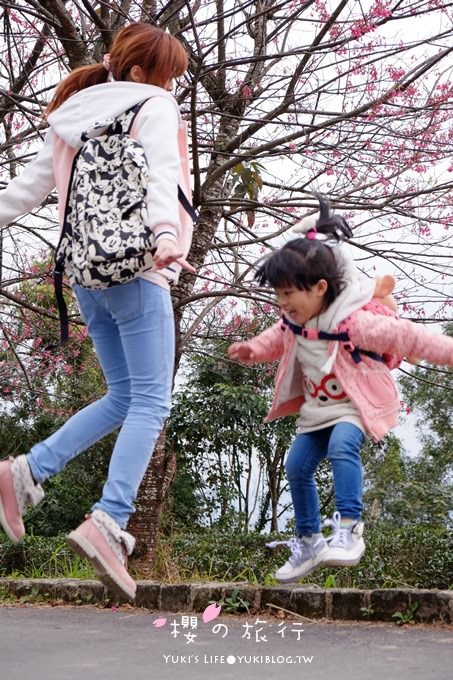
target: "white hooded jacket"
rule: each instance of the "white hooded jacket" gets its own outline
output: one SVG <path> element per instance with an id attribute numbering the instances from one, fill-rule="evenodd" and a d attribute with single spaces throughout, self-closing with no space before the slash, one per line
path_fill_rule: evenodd
<path id="1" fill-rule="evenodd" d="M 331 426 L 341 422 L 349 422 L 364 430 L 358 409 L 346 395 L 342 397 L 342 387 L 332 372 L 339 346 L 338 341 L 334 345 L 334 351 L 329 355 L 329 340 L 310 340 L 298 335 L 294 344 L 292 362 L 295 370 L 306 376 L 304 388 L 305 400 L 300 409 L 300 416 L 298 420 L 298 432 L 309 432 Z M 367 279 L 359 275 L 353 260 L 349 245 L 344 242 L 332 248 L 340 268 L 345 285 L 342 292 L 326 310 L 306 323 L 304 327 L 326 332 L 332 332 L 342 320 L 369 302 L 373 297 L 375 285 L 374 279 Z M 289 370 L 287 380 L 288 390 L 291 372 Z M 299 362 L 303 370 L 298 366 Z"/>
<path id="2" fill-rule="evenodd" d="M 185 124 L 181 119 L 177 103 L 170 93 L 158 86 L 121 81 L 113 81 L 86 88 L 74 94 L 57 109 L 48 116 L 49 127 L 43 145 L 33 161 L 26 166 L 21 174 L 12 180 L 0 194 L 0 228 L 39 205 L 56 186 L 58 191 L 60 222 L 62 224 L 64 208 L 70 173 L 70 165 L 77 149 L 81 144 L 81 134 L 97 124 L 109 121 L 139 102 L 150 99 L 139 112 L 131 133 L 143 146 L 148 162 L 150 177 L 148 192 L 148 204 L 151 227 L 156 237 L 163 231 L 178 242 L 186 255 L 189 250 L 192 232 L 191 220 L 185 220 L 178 202 L 177 187 L 179 183 L 190 200 L 190 176 L 188 162 L 187 137 Z M 102 126 L 95 134 L 102 134 Z"/>

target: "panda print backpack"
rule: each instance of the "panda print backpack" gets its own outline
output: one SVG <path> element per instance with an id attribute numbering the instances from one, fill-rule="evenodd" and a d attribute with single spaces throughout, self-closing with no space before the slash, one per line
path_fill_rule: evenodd
<path id="1" fill-rule="evenodd" d="M 147 190 L 149 180 L 148 165 L 143 146 L 129 134 L 135 119 L 145 100 L 116 117 L 100 136 L 89 136 L 98 129 L 106 127 L 106 122 L 96 124 L 92 129 L 82 134 L 81 139 L 83 143 L 73 160 L 61 236 L 55 253 L 54 282 L 60 320 L 62 342 L 68 339 L 68 323 L 66 306 L 63 295 L 63 273 L 67 274 L 71 287 L 75 284 L 92 289 L 103 289 L 127 282 L 153 266 L 154 240 L 148 213 Z M 193 220 L 197 222 L 197 215 L 180 187 L 178 187 L 178 198 Z"/>

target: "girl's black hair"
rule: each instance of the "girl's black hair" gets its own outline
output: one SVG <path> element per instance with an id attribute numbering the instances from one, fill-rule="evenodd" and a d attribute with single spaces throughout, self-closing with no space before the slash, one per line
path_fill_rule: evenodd
<path id="1" fill-rule="evenodd" d="M 339 215 L 331 213 L 330 204 L 327 198 L 318 193 L 315 193 L 320 206 L 320 214 L 315 226 L 316 232 L 327 235 L 331 235 L 338 241 L 351 238 L 353 234 L 351 228 L 345 219 Z"/>
<path id="2" fill-rule="evenodd" d="M 344 281 L 342 273 L 331 247 L 320 241 L 303 238 L 297 238 L 288 242 L 280 249 L 271 254 L 257 270 L 255 278 L 262 287 L 268 285 L 274 288 L 296 287 L 301 290 L 309 290 L 321 279 L 327 280 L 328 286 L 325 297 L 325 309 L 335 300 L 344 288 Z"/>

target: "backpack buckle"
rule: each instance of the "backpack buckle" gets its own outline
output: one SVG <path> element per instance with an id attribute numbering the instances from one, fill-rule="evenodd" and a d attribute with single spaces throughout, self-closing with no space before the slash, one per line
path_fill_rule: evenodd
<path id="1" fill-rule="evenodd" d="M 319 337 L 319 332 L 317 329 L 313 328 L 304 328 L 301 330 L 301 334 L 303 338 L 311 340 L 317 340 Z"/>
<path id="2" fill-rule="evenodd" d="M 349 352 L 354 363 L 357 364 L 361 362 L 361 359 L 360 352 L 359 348 L 355 347 L 352 342 L 348 341 L 347 341 L 343 343 L 345 350 Z"/>

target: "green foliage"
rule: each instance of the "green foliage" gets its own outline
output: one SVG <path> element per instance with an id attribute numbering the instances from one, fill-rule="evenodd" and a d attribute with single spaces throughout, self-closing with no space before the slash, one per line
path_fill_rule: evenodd
<path id="1" fill-rule="evenodd" d="M 219 602 L 211 601 L 211 602 L 222 606 L 223 610 L 227 613 L 236 613 L 249 612 L 250 605 L 249 601 L 245 600 L 239 595 L 240 591 L 240 588 L 236 588 L 232 591 L 231 595 L 222 600 L 218 601 Z"/>
<path id="2" fill-rule="evenodd" d="M 114 435 L 109 435 L 67 465 L 63 471 L 44 482 L 45 496 L 43 500 L 37 507 L 30 510 L 26 517 L 27 530 L 35 534 L 50 536 L 69 531 L 81 522 L 93 503 L 100 497 L 107 474 L 108 463 L 113 445 Z M 16 455 L 27 452 L 37 442 L 46 438 L 64 422 L 45 412 L 34 419 L 26 421 L 18 421 L 13 413 L 0 415 L 0 451 L 5 455 Z"/>
<path id="3" fill-rule="evenodd" d="M 368 618 L 374 615 L 374 609 L 370 606 L 366 606 L 368 607 L 361 607 L 360 610 L 362 613 L 362 615 L 364 618 Z"/>
<path id="4" fill-rule="evenodd" d="M 9 589 L 5 586 L 0 586 L 0 604 L 4 605 L 15 604 L 16 604 L 17 600 L 11 593 Z"/>
<path id="5" fill-rule="evenodd" d="M 323 585 L 324 589 L 336 588 L 337 587 L 337 583 L 336 578 L 334 574 L 328 574 L 328 575 L 325 580 Z"/>
<path id="6" fill-rule="evenodd" d="M 367 589 L 405 587 L 447 589 L 453 586 L 453 531 L 445 529 L 434 529 L 421 525 L 398 530 L 383 524 L 379 528 L 371 527 L 365 533 L 367 550 L 359 565 L 348 568 L 326 568 L 315 571 L 300 583 L 313 583 L 325 588 L 340 587 L 353 587 Z M 274 572 L 287 558 L 289 552 L 285 548 L 273 551 L 265 547 L 266 541 L 283 536 L 277 534 L 265 535 L 254 532 L 242 534 L 234 530 L 182 532 L 162 537 L 159 552 L 164 556 L 149 577 L 173 582 L 201 580 L 222 581 L 247 581 L 255 584 L 275 585 Z M 24 541 L 14 545 L 6 538 L 0 540 L 0 575 L 55 577 L 62 576 L 86 577 L 89 567 L 69 551 L 61 536 L 53 538 L 27 536 Z M 174 571 L 169 575 L 167 568 L 170 561 Z"/>
<path id="7" fill-rule="evenodd" d="M 226 356 L 226 343 L 215 343 L 211 356 L 201 355 L 195 357 L 190 364 L 191 372 L 183 389 L 175 395 L 167 436 L 168 446 L 176 453 L 178 464 L 177 473 L 171 491 L 171 499 L 165 526 L 216 526 L 221 529 L 235 525 L 240 530 L 248 530 L 253 507 L 259 506 L 257 528 L 264 529 L 272 505 L 269 487 L 279 496 L 285 483 L 282 462 L 293 434 L 294 426 L 291 418 L 268 424 L 262 424 L 269 405 L 270 376 L 264 376 L 255 370 L 229 361 Z M 258 489 L 253 489 L 253 480 L 259 478 Z"/>
<path id="8" fill-rule="evenodd" d="M 358 566 L 346 568 L 326 568 L 317 570 L 301 582 L 315 583 L 323 587 L 356 587 L 361 588 L 410 587 L 447 589 L 453 582 L 453 531 L 445 529 L 434 529 L 421 525 L 396 530 L 384 523 L 379 526 L 367 528 L 365 536 L 367 551 Z M 247 534 L 215 530 L 192 533 L 182 533 L 171 536 L 171 548 L 172 558 L 178 565 L 180 578 L 209 578 L 213 580 L 246 580 L 257 583 L 277 583 L 270 577 L 289 555 L 288 549 L 271 550 L 265 547 L 267 541 L 282 538 L 280 534 L 263 535 L 251 532 Z"/>
<path id="9" fill-rule="evenodd" d="M 171 545 L 172 558 L 177 564 L 181 578 L 207 578 L 211 580 L 221 579 L 227 581 L 244 580 L 260 582 L 264 577 L 272 572 L 272 555 L 269 549 L 265 548 L 266 536 L 253 532 L 242 534 L 236 531 L 216 528 L 215 530 L 200 530 L 195 533 L 183 532 L 174 534 L 168 539 Z"/>
<path id="10" fill-rule="evenodd" d="M 408 611 L 404 612 L 399 611 L 395 612 L 392 616 L 396 621 L 397 625 L 412 624 L 416 623 L 414 617 L 416 612 L 419 607 L 419 602 L 413 602 L 409 607 Z"/>
<path id="11" fill-rule="evenodd" d="M 89 564 L 73 553 L 71 549 L 66 545 L 63 535 L 48 537 L 26 535 L 23 540 L 18 543 L 12 543 L 1 533 L 4 538 L 0 538 L 0 576 L 7 576 L 33 578 L 71 578 L 92 579 L 95 575 Z"/>
<path id="12" fill-rule="evenodd" d="M 412 371 L 412 375 L 403 377 L 400 382 L 404 399 L 417 416 L 417 428 L 423 444 L 422 450 L 416 459 L 409 459 L 407 465 L 407 479 L 403 490 L 406 501 L 406 515 L 415 521 L 428 522 L 434 525 L 444 525 L 451 522 L 450 514 L 453 502 L 453 368 L 427 367 L 417 367 Z M 448 323 L 444 329 L 445 334 L 453 337 L 453 323 Z"/>
<path id="13" fill-rule="evenodd" d="M 436 475 L 429 471 L 431 466 L 423 451 L 417 458 L 412 458 L 405 453 L 399 440 L 392 434 L 388 434 L 379 444 L 369 440 L 364 447 L 362 455 L 365 471 L 365 486 L 364 499 L 365 509 L 364 518 L 366 522 L 384 521 L 396 527 L 400 527 L 420 523 L 436 527 L 446 526 L 449 522 L 449 513 L 453 503 L 452 487 L 449 483 L 447 475 Z"/>
<path id="14" fill-rule="evenodd" d="M 39 278 L 23 281 L 15 291 L 15 295 L 27 304 L 23 307 L 19 307 L 15 315 L 6 315 L 3 326 L 5 340 L 0 342 L 0 360 L 2 367 L 0 378 L 0 396 L 6 400 L 0 403 L 0 411 L 10 412 L 11 407 L 19 419 L 35 418 L 45 409 L 56 417 L 62 417 L 90 401 L 102 388 L 103 381 L 92 346 L 79 315 L 76 301 L 70 292 L 64 293 L 72 323 L 70 341 L 63 347 L 58 346 L 59 326 L 56 314 L 55 295 L 51 277 L 51 260 L 33 261 L 30 266 L 32 273 Z M 34 308 L 44 310 L 43 314 L 36 312 Z"/>
<path id="15" fill-rule="evenodd" d="M 413 369 L 411 376 L 405 376 L 399 380 L 405 401 L 418 417 L 417 424 L 423 437 L 424 448 L 431 459 L 433 471 L 447 465 L 451 470 L 453 463 L 453 453 L 451 449 L 453 438 L 453 422 L 451 416 L 453 409 L 453 368 L 433 367 L 426 363 L 425 367 L 418 366 Z M 445 326 L 444 333 L 453 338 L 453 321 Z"/>
<path id="16" fill-rule="evenodd" d="M 233 167 L 232 171 L 234 194 L 242 198 L 247 195 L 251 200 L 257 200 L 259 193 L 263 186 L 261 172 L 264 168 L 264 166 L 257 162 L 242 162 Z"/>
<path id="17" fill-rule="evenodd" d="M 114 436 L 110 435 L 69 463 L 59 474 L 52 477 L 44 483 L 45 495 L 43 500 L 37 507 L 30 510 L 27 516 L 27 529 L 44 536 L 52 536 L 70 531 L 82 522 L 92 506 L 101 496 L 103 485 L 107 476 L 108 465 L 114 442 Z"/>

